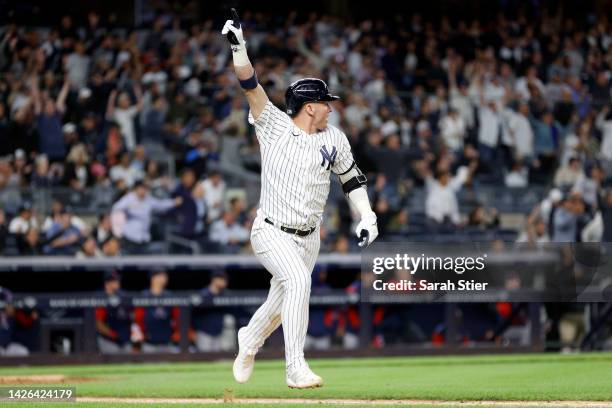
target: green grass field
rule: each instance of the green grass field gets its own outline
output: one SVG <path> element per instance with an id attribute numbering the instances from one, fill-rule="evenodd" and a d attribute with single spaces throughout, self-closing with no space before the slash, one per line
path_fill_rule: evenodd
<path id="1" fill-rule="evenodd" d="M 219 398 L 229 395 L 239 398 L 381 399 L 409 399 L 466 401 L 465 408 L 469 407 L 467 402 L 482 400 L 527 400 L 540 401 L 561 400 L 612 401 L 612 353 L 590 353 L 573 355 L 539 354 L 436 357 L 369 358 L 365 359 L 328 359 L 310 360 L 310 366 L 326 380 L 323 388 L 311 390 L 290 390 L 285 385 L 283 361 L 257 361 L 251 382 L 243 385 L 234 383 L 231 372 L 231 361 L 208 363 L 135 364 L 77 366 L 0 368 L 0 376 L 15 376 L 39 374 L 59 374 L 91 380 L 75 383 L 78 396 L 116 397 Z M 113 404 L 113 406 L 155 406 L 152 404 Z M 95 404 L 71 403 L 64 406 L 98 406 Z M 50 406 L 47 404 L 30 404 L 26 406 Z"/>

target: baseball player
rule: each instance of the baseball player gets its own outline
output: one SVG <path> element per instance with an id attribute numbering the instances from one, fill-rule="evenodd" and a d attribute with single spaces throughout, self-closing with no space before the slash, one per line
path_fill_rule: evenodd
<path id="1" fill-rule="evenodd" d="M 258 80 L 247 54 L 243 33 L 236 13 L 233 9 L 233 20 L 227 20 L 221 33 L 230 41 L 235 71 L 250 108 L 250 121 L 254 126 L 260 147 L 262 163 L 260 202 L 251 233 L 251 244 L 256 256 L 272 276 L 268 298 L 252 317 L 248 325 L 238 331 L 239 351 L 233 366 L 234 379 L 241 384 L 247 382 L 252 374 L 255 355 L 268 336 L 282 323 L 285 347 L 287 385 L 292 388 L 313 388 L 323 385 L 323 379 L 311 371 L 304 358 L 304 344 L 307 331 L 312 272 L 320 247 L 320 224 L 330 187 L 330 172 L 337 174 L 346 195 L 361 215 L 356 231 L 362 247 L 369 245 L 378 235 L 376 214 L 371 209 L 366 189 L 366 179 L 354 161 L 346 134 L 327 123 L 331 109 L 330 102 L 340 99 L 330 94 L 324 81 L 313 78 L 305 78 L 292 83 L 286 91 L 286 113 L 272 104 Z"/>

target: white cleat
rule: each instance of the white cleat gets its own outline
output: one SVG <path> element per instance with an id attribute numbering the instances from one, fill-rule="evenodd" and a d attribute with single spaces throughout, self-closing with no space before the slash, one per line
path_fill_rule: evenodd
<path id="1" fill-rule="evenodd" d="M 299 389 L 315 388 L 323 386 L 323 379 L 317 375 L 306 365 L 306 366 L 300 368 L 287 373 L 286 382 L 290 388 Z"/>
<path id="2" fill-rule="evenodd" d="M 241 347 L 240 334 L 243 329 L 238 330 L 238 339 L 239 351 L 233 365 L 233 373 L 235 380 L 239 383 L 246 383 L 250 378 L 253 372 L 254 364 L 255 353 L 246 349 L 246 348 Z"/>

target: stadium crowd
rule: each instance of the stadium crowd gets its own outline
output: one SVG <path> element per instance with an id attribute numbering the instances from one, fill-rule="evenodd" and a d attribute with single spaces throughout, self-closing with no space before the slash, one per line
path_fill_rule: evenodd
<path id="1" fill-rule="evenodd" d="M 352 21 L 325 15 L 276 15 L 243 11 L 242 16 L 258 78 L 275 104 L 283 106 L 285 88 L 298 77 L 322 77 L 343 100 L 334 103 L 330 122 L 347 132 L 357 162 L 367 175 L 382 238 L 406 234 L 454 239 L 464 233 L 529 243 L 612 240 L 612 114 L 611 107 L 612 28 L 604 15 L 577 20 L 560 12 L 501 14 L 491 20 L 427 19 L 419 14 Z M 245 191 L 256 182 L 259 172 L 259 149 L 247 116 L 247 106 L 232 72 L 227 44 L 220 34 L 221 21 L 195 21 L 188 15 L 164 11 L 138 27 L 122 27 L 93 10 L 81 22 L 66 14 L 55 26 L 33 27 L 11 23 L 0 27 L 0 253 L 7 255 L 71 255 L 84 258 L 175 251 L 214 253 L 248 251 L 249 232 L 258 200 Z M 174 311 L 164 309 L 159 333 L 140 333 L 138 327 L 156 327 L 150 310 L 97 310 L 96 315 L 100 349 L 110 351 L 140 342 L 143 348 L 172 347 L 175 332 Z M 308 346 L 325 349 L 339 326 L 345 347 L 355 347 L 360 324 L 357 310 L 313 309 Z M 352 212 L 345 200 L 332 189 L 334 204 L 329 206 L 322 230 L 324 251 L 340 253 L 357 249 L 351 233 Z M 489 188 L 495 194 L 508 190 L 516 197 L 538 190 L 537 204 L 520 212 L 524 221 L 509 223 L 491 201 L 474 199 Z M 201 350 L 219 350 L 223 314 L 196 317 L 194 344 Z M 375 340 L 381 345 L 403 330 L 403 315 L 390 309 L 375 312 Z M 168 277 L 159 271 L 151 271 L 151 294 L 164 292 Z M 221 273 L 204 296 L 224 290 L 227 278 Z M 105 276 L 105 291 L 120 290 L 118 275 Z M 323 272 L 314 279 L 313 293 L 328 291 Z M 8 293 L 2 300 L 4 323 L 13 317 Z M 2 336 L 0 347 L 21 354 L 23 350 L 4 342 L 11 336 Z M 434 328 L 432 342 L 443 341 L 444 327 Z M 35 311 L 16 320 L 30 324 L 38 318 Z M 349 293 L 359 292 L 359 281 L 346 288 Z M 214 333 L 197 332 L 200 327 L 214 327 Z M 499 316 L 514 315 L 511 304 Z M 499 235 L 508 226 L 511 235 Z"/>
<path id="2" fill-rule="evenodd" d="M 274 102 L 282 107 L 285 87 L 298 77 L 321 77 L 344 98 L 335 104 L 330 122 L 344 130 L 350 139 L 357 160 L 370 177 L 370 189 L 382 235 L 398 232 L 446 233 L 500 229 L 500 213 L 487 202 L 473 202 L 470 213 L 461 212 L 457 194 L 493 185 L 519 189 L 535 186 L 555 187 L 527 218 L 518 240 L 600 240 L 612 234 L 612 193 L 606 188 L 612 169 L 612 115 L 611 108 L 612 27 L 603 16 L 583 21 L 545 11 L 537 17 L 520 14 L 512 18 L 500 14 L 494 21 L 452 21 L 447 15 L 433 22 L 419 15 L 397 16 L 392 25 L 378 19 L 349 22 L 327 15 L 285 16 L 281 26 L 277 16 L 244 11 L 244 25 L 249 34 L 249 49 L 261 82 Z M 166 219 L 174 236 L 195 244 L 203 252 L 245 250 L 256 200 L 228 195 L 232 187 L 244 188 L 259 171 L 258 146 L 248 122 L 245 101 L 230 70 L 231 58 L 215 21 L 194 22 L 168 12 L 155 16 L 147 26 L 130 29 L 116 26 L 93 10 L 81 24 L 67 14 L 53 27 L 28 27 L 9 24 L 0 29 L 0 191 L 3 204 L 0 214 L 0 246 L 19 254 L 71 254 L 88 257 L 159 251 L 160 231 L 151 230 L 152 220 Z M 346 252 L 354 246 L 350 238 L 351 210 L 341 199 L 325 217 L 325 251 Z M 69 201 L 58 199 L 41 214 L 33 192 L 60 191 L 72 197 L 105 197 L 104 210 L 76 215 Z M 420 212 L 409 205 L 412 192 L 425 191 Z"/>

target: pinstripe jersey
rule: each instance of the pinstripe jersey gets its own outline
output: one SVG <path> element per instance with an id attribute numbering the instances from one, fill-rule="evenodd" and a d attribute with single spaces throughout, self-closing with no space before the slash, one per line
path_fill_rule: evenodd
<path id="1" fill-rule="evenodd" d="M 313 134 L 308 134 L 297 127 L 288 115 L 269 101 L 254 123 L 257 138 L 260 144 L 262 166 L 261 177 L 261 188 L 259 212 L 276 224 L 299 229 L 306 229 L 318 225 L 321 221 L 326 201 L 329 193 L 331 172 L 342 174 L 347 172 L 355 165 L 350 144 L 345 134 L 334 126 L 329 125 L 324 131 Z M 252 116 L 249 114 L 252 124 Z"/>

